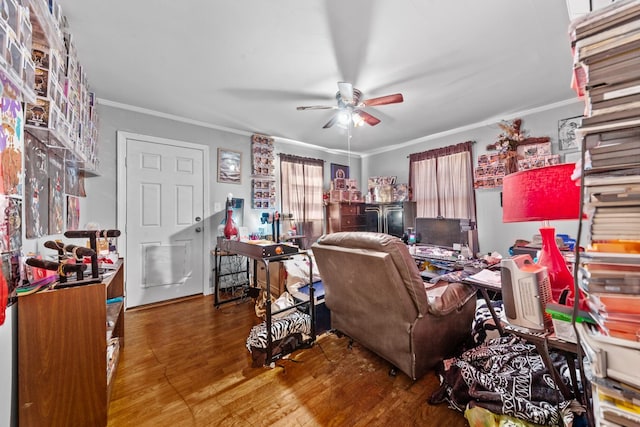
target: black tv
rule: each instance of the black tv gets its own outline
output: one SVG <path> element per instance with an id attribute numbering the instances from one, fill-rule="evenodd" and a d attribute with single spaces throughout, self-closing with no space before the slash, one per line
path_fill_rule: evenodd
<path id="1" fill-rule="evenodd" d="M 453 249 L 455 244 L 468 245 L 473 251 L 474 242 L 469 240 L 473 233 L 470 233 L 475 227 L 472 221 L 465 219 L 437 218 L 431 218 L 419 217 L 415 219 L 415 230 L 420 239 L 420 243 L 430 245 Z"/>

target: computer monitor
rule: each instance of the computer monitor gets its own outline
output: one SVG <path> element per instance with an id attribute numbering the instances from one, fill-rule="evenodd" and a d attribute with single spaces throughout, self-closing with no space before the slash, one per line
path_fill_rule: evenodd
<path id="1" fill-rule="evenodd" d="M 458 245 L 468 245 L 475 254 L 476 244 L 471 236 L 475 233 L 475 224 L 471 221 L 467 219 L 435 218 L 423 218 L 418 217 L 415 221 L 416 226 L 415 229 L 417 234 L 420 238 L 420 243 L 443 247 L 452 249 Z"/>

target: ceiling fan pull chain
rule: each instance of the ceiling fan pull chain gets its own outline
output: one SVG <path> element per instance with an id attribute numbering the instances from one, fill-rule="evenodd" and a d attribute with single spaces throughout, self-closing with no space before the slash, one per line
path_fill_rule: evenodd
<path id="1" fill-rule="evenodd" d="M 351 131 L 352 127 L 352 121 L 350 117 L 347 128 L 347 136 L 348 142 L 347 140 L 348 152 L 347 156 L 348 164 L 348 170 L 351 170 L 350 166 L 351 156 L 351 147 L 350 149 L 351 143 L 351 139 L 352 135 Z"/>

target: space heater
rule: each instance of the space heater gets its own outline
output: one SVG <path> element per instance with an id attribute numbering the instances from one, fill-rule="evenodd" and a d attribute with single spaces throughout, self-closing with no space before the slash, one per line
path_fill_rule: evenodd
<path id="1" fill-rule="evenodd" d="M 504 310 L 507 320 L 513 326 L 522 327 L 535 332 L 543 332 L 552 330 L 552 320 L 550 315 L 544 311 L 547 304 L 552 301 L 551 287 L 546 267 L 533 263 L 530 255 L 522 254 L 501 260 L 501 281 Z"/>

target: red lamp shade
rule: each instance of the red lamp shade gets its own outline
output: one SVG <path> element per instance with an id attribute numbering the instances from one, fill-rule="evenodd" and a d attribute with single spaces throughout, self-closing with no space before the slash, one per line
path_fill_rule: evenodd
<path id="1" fill-rule="evenodd" d="M 543 167 L 509 174 L 503 178 L 503 222 L 545 221 L 550 220 L 579 219 L 580 209 L 580 187 L 573 182 L 570 177 L 575 167 L 574 163 Z"/>
<path id="2" fill-rule="evenodd" d="M 560 303 L 572 305 L 574 297 L 574 282 L 572 274 L 568 270 L 565 260 L 558 248 L 555 239 L 555 229 L 547 224 L 548 220 L 578 219 L 580 215 L 580 187 L 571 180 L 571 176 L 576 164 L 561 164 L 518 172 L 505 176 L 503 180 L 503 222 L 545 221 L 540 230 L 542 241 L 542 246 L 538 259 L 538 264 L 546 266 L 552 291 L 553 300 Z M 586 308 L 586 301 L 581 297 L 581 308 Z"/>

